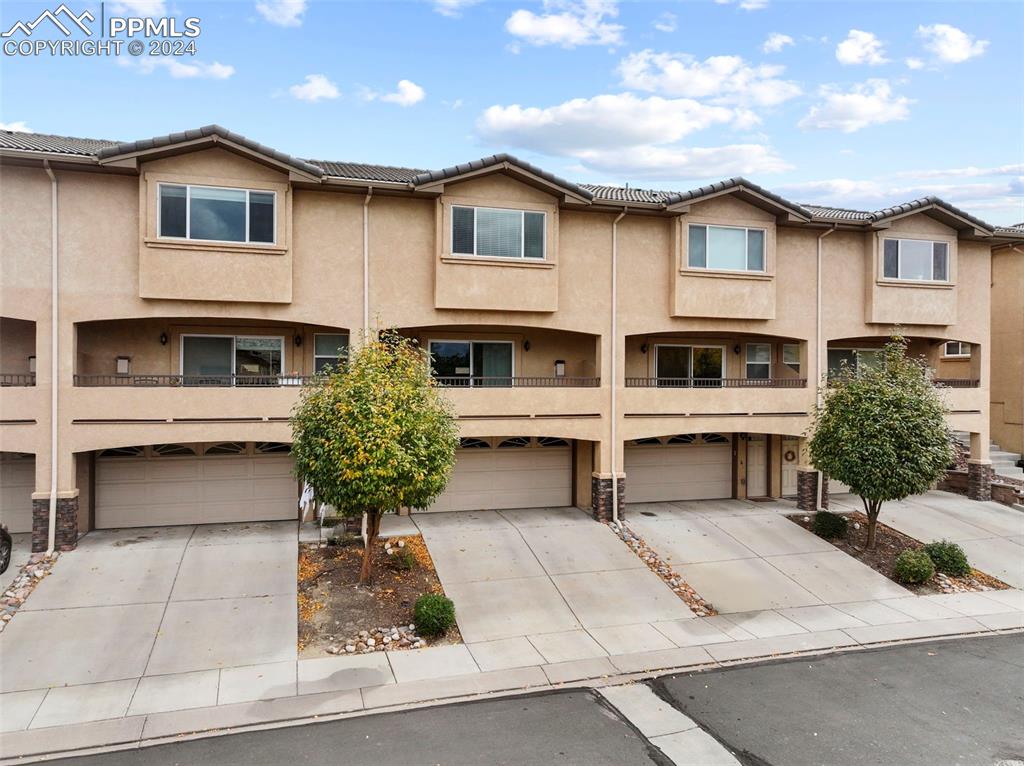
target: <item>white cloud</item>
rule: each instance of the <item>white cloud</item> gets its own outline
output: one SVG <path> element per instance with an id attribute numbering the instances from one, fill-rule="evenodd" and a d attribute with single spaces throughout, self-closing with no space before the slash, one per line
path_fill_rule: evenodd
<path id="1" fill-rule="evenodd" d="M 725 107 L 706 105 L 690 99 L 641 98 L 628 93 L 574 99 L 548 108 L 497 105 L 486 109 L 477 122 L 477 131 L 489 142 L 513 145 L 550 154 L 574 155 L 577 148 L 612 149 L 651 143 L 664 144 L 676 141 L 691 133 L 716 125 L 727 124 L 734 118 L 734 111 Z"/>
<path id="2" fill-rule="evenodd" d="M 293 27 L 302 25 L 304 13 L 307 9 L 307 0 L 260 0 L 256 5 L 256 9 L 263 18 L 273 24 L 284 27 Z"/>
<path id="3" fill-rule="evenodd" d="M 420 102 L 425 98 L 425 90 L 420 86 L 409 80 L 403 79 L 398 82 L 394 92 L 383 94 L 368 90 L 363 95 L 368 100 L 378 100 L 390 103 L 394 103 L 404 107 L 408 107 Z"/>
<path id="4" fill-rule="evenodd" d="M 772 33 L 761 46 L 763 53 L 776 53 L 781 51 L 787 46 L 792 46 L 795 44 L 793 38 L 789 35 L 778 33 Z"/>
<path id="5" fill-rule="evenodd" d="M 842 92 L 832 85 L 823 86 L 819 91 L 824 101 L 813 106 L 797 125 L 803 129 L 834 129 L 850 133 L 872 125 L 908 119 L 910 99 L 902 96 L 895 96 L 888 81 L 884 79 L 869 79 L 863 83 L 855 84 L 849 92 Z"/>
<path id="6" fill-rule="evenodd" d="M 772 149 L 758 144 L 737 144 L 717 147 L 679 147 L 645 146 L 606 150 L 582 150 L 575 155 L 587 169 L 616 175 L 623 178 L 640 178 L 652 180 L 666 180 L 723 177 L 781 172 L 791 168 Z"/>
<path id="7" fill-rule="evenodd" d="M 677 16 L 673 13 L 669 12 L 665 12 L 652 22 L 652 26 L 659 31 L 669 33 L 676 31 L 678 24 Z"/>
<path id="8" fill-rule="evenodd" d="M 616 0 L 545 0 L 543 13 L 539 15 L 524 9 L 516 10 L 507 20 L 505 26 L 509 33 L 533 45 L 559 45 L 567 49 L 583 45 L 619 45 L 622 41 L 623 26 L 606 21 L 619 15 Z"/>
<path id="9" fill-rule="evenodd" d="M 924 68 L 925 64 L 921 59 L 913 57 L 909 57 L 904 61 L 907 67 L 912 70 L 919 70 Z"/>
<path id="10" fill-rule="evenodd" d="M 463 10 L 473 5 L 477 4 L 480 0 L 433 0 L 433 9 L 440 14 L 449 17 L 456 17 L 460 16 Z"/>
<path id="11" fill-rule="evenodd" d="M 898 177 L 931 178 L 972 177 L 1003 176 L 1024 176 L 1024 163 L 1019 163 L 990 167 L 981 167 L 971 166 L 958 168 L 904 171 L 894 174 Z"/>
<path id="12" fill-rule="evenodd" d="M 110 4 L 110 15 L 132 17 L 161 17 L 167 15 L 166 3 L 162 0 L 121 0 Z"/>
<path id="13" fill-rule="evenodd" d="M 750 65 L 740 56 L 712 56 L 702 62 L 688 54 L 656 53 L 650 49 L 629 55 L 621 61 L 618 70 L 624 85 L 634 89 L 662 93 L 671 97 L 710 98 L 719 103 L 748 103 L 763 106 L 773 106 L 799 95 L 801 90 L 795 82 L 779 79 L 785 68 L 778 65 Z"/>
<path id="14" fill-rule="evenodd" d="M 839 43 L 835 52 L 836 59 L 841 63 L 847 65 L 865 64 L 870 65 L 880 65 L 888 62 L 882 42 L 872 33 L 851 28 L 846 39 Z"/>
<path id="15" fill-rule="evenodd" d="M 742 0 L 738 3 L 738 7 L 746 11 L 751 11 L 762 10 L 768 6 L 768 0 Z M 721 5 L 727 5 L 732 4 L 735 0 L 715 0 L 715 3 Z"/>
<path id="16" fill-rule="evenodd" d="M 234 75 L 236 70 L 232 65 L 228 65 L 215 61 L 209 64 L 196 61 L 183 62 L 169 57 L 143 57 L 139 59 L 118 58 L 119 65 L 135 69 L 139 73 L 148 75 L 159 69 L 165 69 L 174 79 L 204 79 L 225 80 Z"/>
<path id="17" fill-rule="evenodd" d="M 310 74 L 305 77 L 304 83 L 289 86 L 289 91 L 295 99 L 311 102 L 334 99 L 341 95 L 336 85 L 323 74 Z"/>
<path id="18" fill-rule="evenodd" d="M 24 121 L 18 121 L 14 122 L 0 122 L 0 130 L 3 130 L 15 132 L 32 133 L 33 132 Z"/>
<path id="19" fill-rule="evenodd" d="M 981 56 L 989 45 L 988 40 L 978 40 L 956 27 L 946 24 L 936 24 L 927 26 L 919 26 L 917 30 L 917 36 L 923 40 L 924 47 L 943 63 L 961 63 L 975 57 Z"/>

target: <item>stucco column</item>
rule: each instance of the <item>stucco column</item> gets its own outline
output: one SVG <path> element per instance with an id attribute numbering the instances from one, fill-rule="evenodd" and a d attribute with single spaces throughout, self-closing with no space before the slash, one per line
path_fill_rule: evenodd
<path id="1" fill-rule="evenodd" d="M 594 470 L 591 477 L 591 507 L 595 520 L 608 521 L 612 519 L 613 511 L 613 502 L 612 498 L 613 486 L 617 487 L 619 515 L 623 515 L 625 498 L 625 474 L 621 469 L 623 457 L 623 445 L 621 441 L 614 445 L 606 439 L 594 445 Z M 613 478 L 612 467 L 613 449 L 615 453 L 616 470 Z"/>

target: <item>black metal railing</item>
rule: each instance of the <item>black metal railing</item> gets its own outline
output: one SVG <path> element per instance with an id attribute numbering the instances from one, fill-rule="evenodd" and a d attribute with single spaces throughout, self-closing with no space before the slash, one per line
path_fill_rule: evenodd
<path id="1" fill-rule="evenodd" d="M 313 381 L 317 376 L 295 375 L 186 375 L 136 374 L 118 375 L 74 375 L 74 385 L 86 387 L 264 387 L 301 386 Z"/>
<path id="2" fill-rule="evenodd" d="M 948 388 L 976 388 L 980 387 L 980 379 L 974 379 L 940 378 L 936 378 L 932 380 L 935 385 Z"/>
<path id="3" fill-rule="evenodd" d="M 439 386 L 465 388 L 471 387 L 528 388 L 571 387 L 600 387 L 600 377 L 539 377 L 463 376 L 435 376 L 435 380 Z"/>
<path id="4" fill-rule="evenodd" d="M 761 379 L 739 378 L 710 378 L 626 377 L 625 382 L 626 387 L 651 388 L 805 388 L 808 381 L 804 378 L 773 378 Z"/>
<path id="5" fill-rule="evenodd" d="M 36 376 L 32 373 L 18 373 L 14 374 L 6 373 L 0 373 L 0 386 L 36 386 Z"/>

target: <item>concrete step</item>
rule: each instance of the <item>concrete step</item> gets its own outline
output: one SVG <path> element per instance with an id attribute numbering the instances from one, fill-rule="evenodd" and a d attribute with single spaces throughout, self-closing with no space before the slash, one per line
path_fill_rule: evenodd
<path id="1" fill-rule="evenodd" d="M 1020 468 L 1013 468 L 994 466 L 994 474 L 997 476 L 1002 476 L 1017 479 L 1024 479 L 1024 469 Z"/>

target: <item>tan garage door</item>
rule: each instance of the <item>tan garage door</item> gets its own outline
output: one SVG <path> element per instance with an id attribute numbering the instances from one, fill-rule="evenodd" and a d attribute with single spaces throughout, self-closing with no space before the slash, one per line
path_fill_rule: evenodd
<path id="1" fill-rule="evenodd" d="M 627 445 L 625 449 L 626 496 L 629 502 L 649 502 L 730 498 L 732 494 L 732 465 L 731 444 L 726 436 L 708 433 L 702 437 L 698 435 L 682 435 L 664 440 L 652 440 L 648 443 Z"/>
<path id="2" fill-rule="evenodd" d="M 289 454 L 258 454 L 187 456 L 163 456 L 149 454 L 141 456 L 99 457 L 96 462 L 96 526 L 106 528 L 293 519 L 297 518 L 297 482 L 291 474 L 292 460 Z"/>
<path id="3" fill-rule="evenodd" d="M 572 502 L 571 448 L 567 446 L 531 446 L 520 447 L 484 447 L 458 450 L 455 467 L 446 490 L 428 510 L 432 512 L 445 511 L 513 509 L 520 508 L 569 506 Z"/>
<path id="4" fill-rule="evenodd" d="M 6 524 L 11 533 L 23 533 L 32 531 L 32 502 L 31 497 L 35 482 L 35 463 L 34 456 L 7 453 L 0 457 L 0 523 Z"/>

